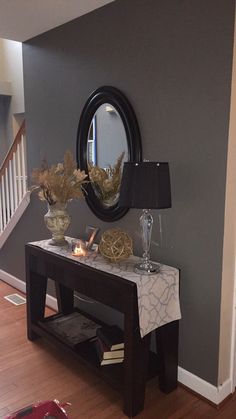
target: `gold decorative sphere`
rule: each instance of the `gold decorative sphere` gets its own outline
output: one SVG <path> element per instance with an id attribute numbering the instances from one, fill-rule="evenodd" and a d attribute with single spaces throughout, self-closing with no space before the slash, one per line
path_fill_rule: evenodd
<path id="1" fill-rule="evenodd" d="M 108 229 L 102 234 L 101 239 L 99 245 L 99 250 L 102 256 L 111 262 L 118 262 L 122 260 L 126 259 L 133 254 L 132 241 L 129 235 L 125 232 L 115 228 L 113 229 Z"/>

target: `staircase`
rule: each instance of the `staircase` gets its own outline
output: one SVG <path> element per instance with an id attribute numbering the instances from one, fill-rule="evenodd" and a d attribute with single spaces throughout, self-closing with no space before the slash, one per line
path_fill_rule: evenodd
<path id="1" fill-rule="evenodd" d="M 20 218 L 29 204 L 30 200 L 30 193 L 27 189 L 26 153 L 25 120 L 21 126 L 11 147 L 0 169 L 0 250 Z"/>

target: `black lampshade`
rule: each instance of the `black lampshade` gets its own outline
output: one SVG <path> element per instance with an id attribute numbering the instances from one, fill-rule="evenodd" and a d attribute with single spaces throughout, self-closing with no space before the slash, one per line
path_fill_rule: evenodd
<path id="1" fill-rule="evenodd" d="M 171 190 L 170 181 L 169 166 L 167 162 L 145 162 L 135 163 L 127 162 L 124 163 L 123 172 L 121 183 L 119 202 L 119 206 L 122 207 L 134 208 L 149 209 L 159 208 L 159 209 L 171 207 Z"/>

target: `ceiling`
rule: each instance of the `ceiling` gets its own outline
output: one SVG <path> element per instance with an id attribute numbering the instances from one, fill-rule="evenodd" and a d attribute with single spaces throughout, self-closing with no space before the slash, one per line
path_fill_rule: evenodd
<path id="1" fill-rule="evenodd" d="M 22 42 L 33 37 L 85 14 L 115 0 L 0 0 L 0 38 L 9 39 Z"/>

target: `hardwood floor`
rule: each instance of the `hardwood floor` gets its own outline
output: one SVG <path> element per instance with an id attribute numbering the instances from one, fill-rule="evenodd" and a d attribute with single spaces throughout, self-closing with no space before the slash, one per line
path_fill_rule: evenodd
<path id="1" fill-rule="evenodd" d="M 81 365 L 50 346 L 40 339 L 33 343 L 28 341 L 26 336 L 25 306 L 14 306 L 2 297 L 13 292 L 20 293 L 0 280 L 0 419 L 6 415 L 39 400 L 56 399 L 73 403 L 67 410 L 70 419 L 119 419 L 126 418 L 122 412 L 122 400 L 120 395 L 94 374 Z M 181 387 L 167 396 L 159 391 L 157 379 L 154 379 L 147 384 L 145 410 L 136 417 L 140 419 L 210 419 L 214 418 L 221 419 L 232 419 L 236 417 L 236 394 L 222 408 L 217 410 Z"/>

